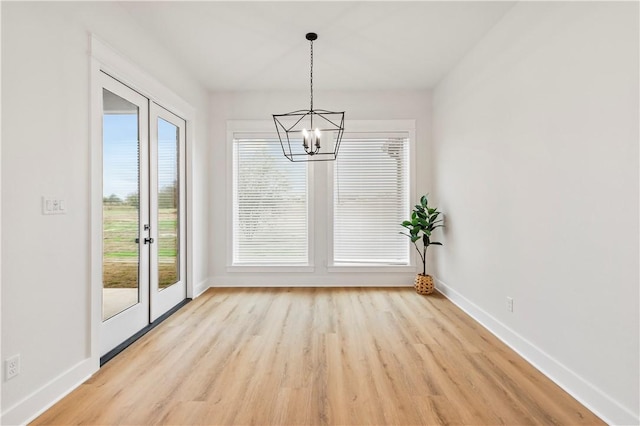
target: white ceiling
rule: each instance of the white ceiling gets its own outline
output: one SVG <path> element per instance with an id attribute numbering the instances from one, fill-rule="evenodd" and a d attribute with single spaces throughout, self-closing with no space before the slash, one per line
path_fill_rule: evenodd
<path id="1" fill-rule="evenodd" d="M 422 89 L 433 87 L 480 39 L 513 6 L 514 2 L 459 1 L 425 1 L 327 2 L 323 1 L 273 2 L 217 2 L 144 1 L 120 3 L 153 37 L 160 41 L 205 86 L 214 91 L 241 90 L 295 90 L 307 88 L 309 83 L 309 43 L 305 38 L 306 32 L 316 32 L 320 36 L 314 44 L 314 90 L 355 90 Z"/>

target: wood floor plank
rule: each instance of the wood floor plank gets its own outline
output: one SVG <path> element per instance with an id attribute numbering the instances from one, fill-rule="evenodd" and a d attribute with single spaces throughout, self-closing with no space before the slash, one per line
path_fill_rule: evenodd
<path id="1" fill-rule="evenodd" d="M 34 421 L 34 425 L 100 424 L 225 425 L 368 425 L 505 424 L 509 425 L 564 424 L 604 424 L 602 421 L 441 295 L 419 296 L 408 288 L 244 288 L 240 289 L 210 289 L 125 350 L 82 385 Z"/>

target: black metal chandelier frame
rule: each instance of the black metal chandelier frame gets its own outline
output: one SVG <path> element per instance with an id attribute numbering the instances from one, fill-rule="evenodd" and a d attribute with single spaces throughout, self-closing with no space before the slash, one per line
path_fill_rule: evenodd
<path id="1" fill-rule="evenodd" d="M 336 160 L 344 131 L 344 112 L 337 112 L 320 109 L 314 110 L 313 99 L 313 41 L 317 39 L 317 33 L 307 33 L 306 38 L 310 43 L 310 110 L 298 110 L 282 114 L 274 114 L 273 118 L 284 155 L 292 162 L 317 161 L 329 161 Z M 326 134 L 335 135 L 335 140 L 333 144 L 333 149 L 326 149 Z M 302 141 L 303 150 L 294 150 L 292 145 L 296 141 Z M 309 130 L 301 126 L 307 123 L 311 124 Z"/>

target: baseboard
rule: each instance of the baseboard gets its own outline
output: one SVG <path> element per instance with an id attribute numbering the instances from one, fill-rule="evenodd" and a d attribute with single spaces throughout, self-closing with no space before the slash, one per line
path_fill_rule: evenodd
<path id="1" fill-rule="evenodd" d="M 406 280 L 391 282 L 382 281 L 373 283 L 369 280 L 342 282 L 315 281 L 291 280 L 284 280 L 281 278 L 270 280 L 271 279 L 257 280 L 250 280 L 246 278 L 239 279 L 219 278 L 214 277 L 210 279 L 210 287 L 221 288 L 356 288 L 369 287 L 373 288 L 398 287 L 413 287 L 413 277 L 408 283 Z"/>
<path id="2" fill-rule="evenodd" d="M 580 376 L 488 313 L 439 279 L 434 277 L 437 290 L 453 303 L 479 323 L 555 383 L 608 424 L 627 425 L 640 424 L 640 416 L 623 406 L 597 387 Z"/>
<path id="3" fill-rule="evenodd" d="M 3 425 L 23 425 L 32 421 L 57 402 L 84 382 L 96 372 L 99 368 L 94 359 L 87 358 L 58 376 L 11 407 L 3 411 L 0 422 Z"/>
<path id="4" fill-rule="evenodd" d="M 236 284 L 232 283 L 224 284 L 217 283 L 211 285 L 211 287 L 220 288 L 390 288 L 413 287 L 413 284 L 399 284 L 395 283 L 371 285 L 369 284 L 365 285 L 361 284 L 344 283 L 342 284 L 338 283 L 324 284 L 302 283 L 304 284 L 286 284 L 286 285 L 274 283 L 258 283 L 249 285 L 245 284 Z"/>
<path id="5" fill-rule="evenodd" d="M 194 299 L 199 296 L 207 290 L 210 286 L 210 279 L 207 278 L 194 286 L 193 291 L 193 299 Z"/>

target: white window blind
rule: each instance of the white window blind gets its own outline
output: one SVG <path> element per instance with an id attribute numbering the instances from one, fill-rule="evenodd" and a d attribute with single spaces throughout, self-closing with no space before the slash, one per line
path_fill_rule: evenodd
<path id="1" fill-rule="evenodd" d="M 399 134 L 379 136 L 348 137 L 345 133 L 334 168 L 333 209 L 333 264 L 351 264 L 408 265 L 410 261 L 408 239 L 398 233 L 402 230 L 400 223 L 408 218 L 409 206 L 409 135 Z"/>
<path id="2" fill-rule="evenodd" d="M 274 265 L 305 265 L 309 264 L 308 253 L 308 219 L 307 170 L 306 163 L 292 163 L 284 157 L 280 143 L 277 139 L 252 137 L 233 137 L 233 265 L 253 264 Z"/>

